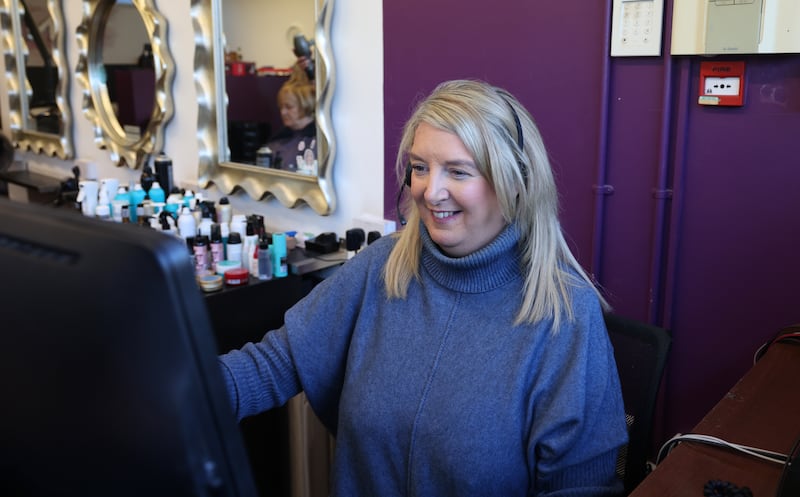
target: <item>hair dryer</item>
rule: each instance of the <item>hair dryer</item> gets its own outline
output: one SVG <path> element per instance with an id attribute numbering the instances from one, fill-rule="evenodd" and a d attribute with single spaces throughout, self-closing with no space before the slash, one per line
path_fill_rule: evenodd
<path id="1" fill-rule="evenodd" d="M 306 73 L 309 78 L 312 82 L 315 78 L 315 70 L 314 61 L 311 55 L 311 47 L 314 41 L 310 41 L 301 34 L 294 35 L 294 54 L 298 57 L 306 57 L 308 60 L 308 64 L 306 67 Z"/>

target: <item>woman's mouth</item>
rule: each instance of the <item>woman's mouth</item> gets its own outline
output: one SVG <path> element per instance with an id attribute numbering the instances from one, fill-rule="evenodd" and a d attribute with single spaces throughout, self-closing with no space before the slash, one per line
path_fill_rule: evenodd
<path id="1" fill-rule="evenodd" d="M 453 216 L 457 214 L 458 211 L 431 211 L 432 214 L 435 219 L 442 220 L 446 219 Z"/>

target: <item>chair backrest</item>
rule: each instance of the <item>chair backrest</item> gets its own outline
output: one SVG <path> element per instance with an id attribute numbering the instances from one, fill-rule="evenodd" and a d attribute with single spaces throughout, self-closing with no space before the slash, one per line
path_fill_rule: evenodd
<path id="1" fill-rule="evenodd" d="M 610 313 L 606 313 L 605 320 L 614 352 L 619 375 L 628 426 L 629 442 L 620 453 L 617 465 L 617 472 L 624 482 L 626 494 L 630 493 L 648 474 L 648 461 L 653 443 L 653 430 L 655 406 L 664 370 L 671 344 L 671 334 L 665 329 Z"/>

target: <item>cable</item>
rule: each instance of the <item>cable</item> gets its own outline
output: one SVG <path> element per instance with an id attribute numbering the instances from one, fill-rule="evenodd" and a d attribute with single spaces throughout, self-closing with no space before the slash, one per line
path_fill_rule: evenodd
<path id="1" fill-rule="evenodd" d="M 789 457 L 788 455 L 763 449 L 743 445 L 734 443 L 715 437 L 706 435 L 689 433 L 691 434 L 679 434 L 673 437 L 664 444 L 659 451 L 657 457 L 656 466 L 662 461 L 677 444 L 684 441 L 692 441 L 717 446 L 729 448 L 763 460 L 777 464 L 784 465 Z"/>
<path id="2" fill-rule="evenodd" d="M 800 340 L 800 331 L 795 332 L 790 332 L 781 334 L 770 340 L 765 343 L 758 348 L 754 354 L 753 361 L 754 364 L 763 356 L 772 345 L 778 342 L 789 340 Z M 791 326 L 790 328 L 796 328 L 796 326 Z"/>

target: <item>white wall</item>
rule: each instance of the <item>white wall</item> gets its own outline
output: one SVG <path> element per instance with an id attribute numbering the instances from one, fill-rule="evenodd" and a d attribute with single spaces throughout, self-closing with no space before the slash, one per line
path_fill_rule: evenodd
<path id="1" fill-rule="evenodd" d="M 229 51 L 241 48 L 243 60 L 247 62 L 254 62 L 256 67 L 269 66 L 277 68 L 289 68 L 296 60 L 293 51 L 293 36 L 302 33 L 306 38 L 313 39 L 315 24 L 315 1 L 309 0 L 224 0 L 223 5 L 223 30 L 226 34 Z"/>
<path id="2" fill-rule="evenodd" d="M 383 218 L 383 71 L 382 4 L 373 0 L 336 0 L 332 24 L 332 35 L 336 80 L 332 111 L 337 147 L 333 177 L 337 200 L 336 210 L 329 216 L 320 216 L 305 205 L 291 210 L 282 206 L 274 199 L 255 201 L 240 192 L 229 196 L 236 212 L 264 214 L 267 230 L 298 230 L 308 232 L 334 231 L 342 235 L 350 228 L 353 217 L 364 214 Z M 198 146 L 196 141 L 197 119 L 197 102 L 193 79 L 194 40 L 189 1 L 156 0 L 158 9 L 167 19 L 170 51 L 177 65 L 173 89 L 176 113 L 166 128 L 164 143 L 165 152 L 173 159 L 173 172 L 176 183 L 182 185 L 197 185 Z M 87 161 L 95 165 L 98 178 L 110 176 L 119 178 L 123 184 L 139 179 L 140 171 L 117 167 L 111 161 L 107 151 L 99 149 L 94 142 L 92 125 L 82 113 L 81 87 L 72 78 L 71 99 L 76 160 Z M 67 58 L 72 76 L 79 55 L 74 31 L 81 22 L 82 1 L 64 0 L 65 27 L 67 34 Z M 18 152 L 18 158 L 27 161 L 32 170 L 67 178 L 76 161 L 64 161 L 27 152 Z M 225 193 L 212 186 L 203 192 L 206 198 L 217 199 Z M 8 109 L 3 98 L 2 108 L 4 129 L 8 129 Z M 5 80 L 0 87 L 5 96 Z"/>

